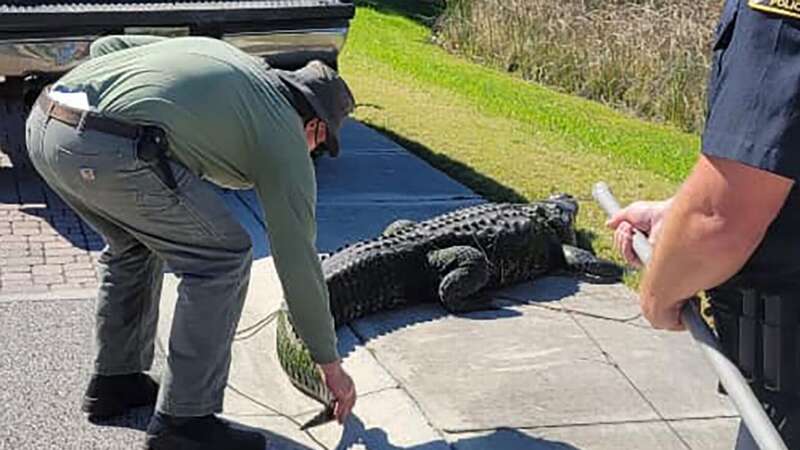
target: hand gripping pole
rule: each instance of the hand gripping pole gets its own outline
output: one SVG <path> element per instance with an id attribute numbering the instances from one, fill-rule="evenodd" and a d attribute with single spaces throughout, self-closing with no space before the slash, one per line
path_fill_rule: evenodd
<path id="1" fill-rule="evenodd" d="M 712 366 L 739 413 L 749 432 L 762 450 L 788 450 L 777 431 L 737 367 L 721 352 L 717 340 L 701 317 L 697 301 L 688 301 L 681 310 L 681 319 Z M 598 182 L 593 188 L 592 195 L 609 217 L 616 214 L 621 208 L 605 182 Z M 633 238 L 633 248 L 639 258 L 645 265 L 651 260 L 652 250 L 648 240 L 642 232 L 635 230 Z"/>

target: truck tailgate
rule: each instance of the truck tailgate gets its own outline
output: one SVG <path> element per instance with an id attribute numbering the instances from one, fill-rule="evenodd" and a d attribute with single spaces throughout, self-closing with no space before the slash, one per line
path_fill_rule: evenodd
<path id="1" fill-rule="evenodd" d="M 228 28 L 237 24 L 246 24 L 250 27 L 267 22 L 277 23 L 301 20 L 324 21 L 348 20 L 354 16 L 354 6 L 351 1 L 329 0 L 272 0 L 234 1 L 176 1 L 172 2 L 154 1 L 121 2 L 117 0 L 83 1 L 67 0 L 55 2 L 24 0 L 0 1 L 0 33 L 34 31 L 38 33 L 68 29 L 82 28 L 87 31 L 112 27 L 183 26 L 209 28 Z"/>

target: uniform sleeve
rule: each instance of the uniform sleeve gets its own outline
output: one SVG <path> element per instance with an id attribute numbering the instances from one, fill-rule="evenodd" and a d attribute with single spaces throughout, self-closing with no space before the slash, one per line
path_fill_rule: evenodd
<path id="1" fill-rule="evenodd" d="M 114 35 L 101 38 L 93 42 L 90 47 L 90 58 L 96 58 L 114 52 L 131 48 L 163 41 L 169 38 L 157 36 L 143 35 Z"/>
<path id="2" fill-rule="evenodd" d="M 252 160 L 251 175 L 265 213 L 271 250 L 284 293 L 296 330 L 308 348 L 313 359 L 320 364 L 332 362 L 339 359 L 336 347 L 336 337 L 329 302 L 329 296 L 315 244 L 316 236 L 316 182 L 312 164 L 298 121 L 280 133 L 274 132 L 262 139 L 269 141 L 268 148 L 258 149 Z"/>

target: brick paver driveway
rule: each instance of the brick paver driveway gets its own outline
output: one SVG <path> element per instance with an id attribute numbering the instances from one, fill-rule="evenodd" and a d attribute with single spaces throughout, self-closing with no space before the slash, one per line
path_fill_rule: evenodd
<path id="1" fill-rule="evenodd" d="M 61 291 L 88 290 L 96 287 L 97 279 L 93 261 L 103 246 L 102 239 L 84 223 L 52 192 L 35 172 L 26 156 L 24 137 L 24 123 L 26 111 L 21 101 L 0 98 L 0 296 L 10 295 L 55 293 Z"/>

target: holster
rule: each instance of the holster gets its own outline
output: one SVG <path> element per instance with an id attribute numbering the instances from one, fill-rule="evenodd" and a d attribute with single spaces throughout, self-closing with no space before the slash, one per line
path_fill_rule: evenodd
<path id="1" fill-rule="evenodd" d="M 136 140 L 137 158 L 146 163 L 161 181 L 171 190 L 175 191 L 177 188 L 177 183 L 170 166 L 167 154 L 169 150 L 169 144 L 165 133 L 161 128 L 153 126 L 143 126 Z"/>
<path id="2" fill-rule="evenodd" d="M 710 291 L 711 305 L 716 329 L 723 351 L 738 367 L 759 399 L 776 406 L 789 401 L 796 402 L 800 397 L 800 298 L 793 293 L 770 294 L 751 289 L 719 288 Z"/>

